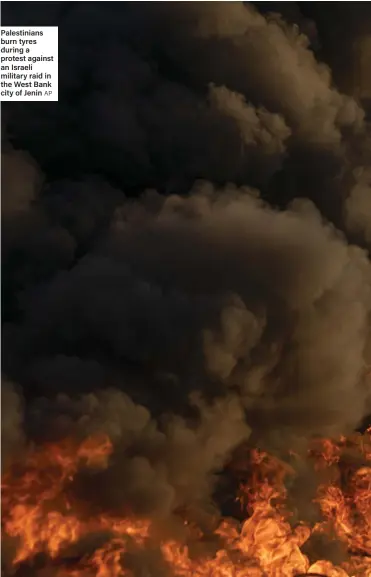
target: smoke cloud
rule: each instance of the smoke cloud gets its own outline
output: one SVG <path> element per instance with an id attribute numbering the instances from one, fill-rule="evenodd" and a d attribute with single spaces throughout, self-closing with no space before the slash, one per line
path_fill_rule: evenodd
<path id="1" fill-rule="evenodd" d="M 3 120 L 7 146 L 3 160 L 3 373 L 17 388 L 3 384 L 3 436 L 5 464 L 26 444 L 106 432 L 115 446 L 109 468 L 90 478 L 78 477 L 74 489 L 107 510 L 129 507 L 139 515 L 167 518 L 179 507 L 210 508 L 217 475 L 243 440 L 278 451 L 285 447 L 302 448 L 311 436 L 344 434 L 355 429 L 371 410 L 371 383 L 366 371 L 370 362 L 370 159 L 369 128 L 360 104 L 334 87 L 329 67 L 317 61 L 304 34 L 277 15 L 262 16 L 252 5 L 241 3 L 55 3 L 47 10 L 36 3 L 31 10 L 26 2 L 16 14 L 7 2 L 4 24 L 58 24 L 60 36 L 60 102 L 7 105 Z"/>

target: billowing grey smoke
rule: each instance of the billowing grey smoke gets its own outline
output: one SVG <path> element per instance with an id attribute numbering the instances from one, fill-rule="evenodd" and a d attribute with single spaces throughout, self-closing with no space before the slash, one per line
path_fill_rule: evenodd
<path id="1" fill-rule="evenodd" d="M 3 162 L 3 251 L 4 301 L 3 368 L 9 379 L 23 387 L 24 418 L 14 388 L 3 390 L 3 441 L 9 455 L 27 438 L 39 443 L 63 436 L 107 432 L 115 445 L 112 466 L 93 481 L 111 490 L 99 493 L 109 510 L 130 503 L 137 513 L 165 516 L 178 507 L 209 504 L 216 475 L 237 445 L 251 436 L 254 442 L 276 449 L 303 443 L 311 436 L 344 433 L 357 427 L 371 409 L 370 382 L 366 374 L 370 356 L 369 324 L 371 279 L 367 247 L 371 246 L 369 202 L 370 150 L 362 108 L 332 85 L 330 69 L 316 61 L 305 37 L 278 17 L 265 17 L 244 3 L 73 3 L 63 11 L 57 3 L 48 23 L 59 23 L 61 43 L 60 103 L 9 107 L 6 128 L 13 147 L 6 150 Z"/>
<path id="2" fill-rule="evenodd" d="M 195 192 L 184 198 L 172 196 L 165 200 L 152 194 L 116 212 L 107 241 L 80 261 L 71 271 L 62 272 L 28 300 L 23 328 L 24 347 L 39 358 L 51 342 L 57 349 L 81 351 L 99 346 L 117 361 L 145 367 L 161 375 L 168 375 L 166 387 L 175 387 L 185 403 L 190 390 L 199 389 L 215 395 L 238 389 L 244 407 L 270 421 L 269 429 L 289 430 L 293 433 L 335 434 L 357 425 L 365 410 L 367 388 L 360 383 L 367 337 L 367 317 L 370 299 L 370 269 L 367 257 L 361 249 L 347 245 L 342 235 L 324 221 L 309 201 L 298 201 L 284 212 L 275 211 L 260 201 L 252 191 L 229 188 L 217 191 L 207 184 L 200 184 Z"/>
<path id="3" fill-rule="evenodd" d="M 205 506 L 210 496 L 210 489 L 213 485 L 213 476 L 224 463 L 225 456 L 239 443 L 249 437 L 249 430 L 240 404 L 236 398 L 223 399 L 208 407 L 200 400 L 194 398 L 194 403 L 201 413 L 193 429 L 180 417 L 170 416 L 162 423 L 161 430 L 151 418 L 149 411 L 142 406 L 134 404 L 130 398 L 116 390 L 105 390 L 94 394 L 86 395 L 75 401 L 62 395 L 51 401 L 40 399 L 32 409 L 32 422 L 35 429 L 40 423 L 63 438 L 72 434 L 83 440 L 86 436 L 104 432 L 109 436 L 115 447 L 115 452 L 109 468 L 94 477 L 88 476 L 88 484 L 79 478 L 77 483 L 84 486 L 84 493 L 80 493 L 86 499 L 88 494 L 92 505 L 114 513 L 125 512 L 129 506 L 133 513 L 145 515 L 168 515 L 179 506 Z"/>

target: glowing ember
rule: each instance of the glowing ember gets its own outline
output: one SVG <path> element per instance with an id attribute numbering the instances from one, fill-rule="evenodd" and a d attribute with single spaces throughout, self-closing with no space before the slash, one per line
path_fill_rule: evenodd
<path id="1" fill-rule="evenodd" d="M 26 563 L 32 566 L 42 554 L 44 566 L 54 566 L 57 575 L 112 577 L 135 573 L 127 561 L 127 553 L 156 548 L 162 563 L 178 576 L 219 577 L 293 577 L 301 575 L 321 575 L 329 577 L 371 577 L 371 467 L 366 465 L 371 456 L 371 441 L 369 432 L 363 436 L 357 435 L 350 439 L 341 439 L 337 442 L 326 440 L 316 442 L 309 455 L 315 470 L 328 473 L 329 482 L 318 486 L 317 500 L 324 519 L 311 526 L 307 523 L 294 523 L 285 505 L 287 494 L 284 482 L 295 474 L 294 468 L 262 452 L 251 451 L 247 459 L 245 480 L 241 485 L 239 498 L 247 518 L 240 526 L 230 519 L 223 519 L 213 537 L 220 545 L 216 552 L 192 553 L 191 541 L 202 536 L 199 529 L 182 518 L 189 534 L 189 541 L 163 540 L 154 534 L 152 521 L 144 519 L 121 518 L 101 513 L 87 514 L 70 489 L 80 469 L 98 470 L 107 467 L 113 448 L 108 438 L 91 438 L 80 444 L 69 442 L 31 450 L 25 464 L 14 464 L 3 478 L 3 529 L 7 538 L 14 539 L 16 550 L 13 560 L 14 571 Z M 309 556 L 303 551 L 313 537 L 325 534 L 341 543 L 347 552 L 346 559 L 337 565 L 326 559 L 309 560 Z"/>

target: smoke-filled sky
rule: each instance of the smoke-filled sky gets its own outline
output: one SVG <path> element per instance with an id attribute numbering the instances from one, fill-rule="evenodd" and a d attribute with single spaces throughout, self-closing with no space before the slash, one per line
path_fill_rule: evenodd
<path id="1" fill-rule="evenodd" d="M 209 502 L 215 475 L 242 441 L 277 449 L 303 445 L 313 435 L 333 435 L 354 430 L 371 411 L 370 362 L 371 135 L 358 85 L 355 43 L 371 30 L 368 4 L 358 4 L 349 23 L 350 3 L 265 3 L 215 2 L 3 2 L 2 25 L 58 25 L 60 42 L 59 103 L 4 103 L 2 112 L 3 380 L 3 454 L 5 464 L 32 440 L 39 443 L 72 434 L 109 433 L 117 455 L 101 483 L 111 488 L 106 507 L 129 501 L 137 513 L 167 515 L 180 506 Z"/>

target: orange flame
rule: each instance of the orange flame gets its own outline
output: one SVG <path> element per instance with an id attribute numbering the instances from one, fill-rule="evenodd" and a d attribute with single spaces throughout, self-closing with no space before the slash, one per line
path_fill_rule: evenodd
<path id="1" fill-rule="evenodd" d="M 332 481 L 319 486 L 316 500 L 322 513 L 323 520 L 311 526 L 307 523 L 294 523 L 286 506 L 287 491 L 284 482 L 295 474 L 294 467 L 255 449 L 246 461 L 246 475 L 240 489 L 239 499 L 247 517 L 239 528 L 234 520 L 224 519 L 213 536 L 223 545 L 213 554 L 194 555 L 189 546 L 174 540 L 162 540 L 156 542 L 163 561 L 177 577 L 295 577 L 301 575 L 322 575 L 328 577 L 371 577 L 371 468 L 367 463 L 371 458 L 371 438 L 369 430 L 364 436 L 356 435 L 349 439 L 342 438 L 338 441 L 320 440 L 315 443 L 309 455 L 318 471 L 333 472 L 329 477 Z M 57 564 L 56 575 L 110 577 L 133 575 L 133 571 L 125 566 L 125 554 L 130 546 L 145 549 L 154 540 L 150 519 L 122 518 L 104 514 L 88 516 L 69 495 L 68 487 L 81 467 L 99 469 L 107 467 L 113 447 L 109 439 L 104 436 L 99 438 L 90 438 L 79 444 L 70 441 L 31 450 L 24 463 L 14 464 L 3 478 L 3 530 L 5 535 L 16 541 L 16 553 L 12 561 L 15 570 L 23 563 L 32 563 L 39 553 L 43 555 L 46 563 Z M 335 536 L 348 552 L 346 561 L 337 566 L 327 559 L 318 559 L 312 564 L 303 550 L 313 535 L 326 534 Z M 99 546 L 74 557 L 65 552 L 86 537 L 104 531 L 109 535 Z"/>

